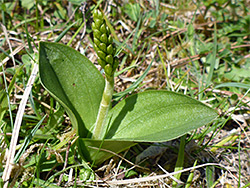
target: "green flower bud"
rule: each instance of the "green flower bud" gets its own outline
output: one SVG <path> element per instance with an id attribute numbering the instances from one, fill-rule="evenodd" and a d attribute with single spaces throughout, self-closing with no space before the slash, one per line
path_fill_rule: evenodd
<path id="1" fill-rule="evenodd" d="M 92 22 L 92 26 L 91 24 L 92 28 L 92 30 L 97 29 L 95 23 L 96 22 Z"/>
<path id="2" fill-rule="evenodd" d="M 96 9 L 93 13 L 93 15 L 94 21 L 98 19 L 103 19 L 102 14 L 99 10 Z"/>
<path id="3" fill-rule="evenodd" d="M 104 52 L 108 51 L 107 50 L 106 44 L 102 43 L 100 43 L 99 48 Z"/>
<path id="4" fill-rule="evenodd" d="M 94 9 L 93 16 L 93 17 L 97 17 L 97 10 L 98 12 L 97 8 L 95 11 Z"/>
<path id="5" fill-rule="evenodd" d="M 103 24 L 103 20 L 99 19 L 96 19 L 94 23 L 95 23 L 96 29 L 100 29 L 100 26 Z"/>
<path id="6" fill-rule="evenodd" d="M 107 30 L 106 29 L 106 24 L 102 24 L 100 28 L 100 31 L 103 33 L 108 34 Z"/>
<path id="7" fill-rule="evenodd" d="M 97 10 L 96 13 L 97 11 L 96 17 L 102 20 L 103 19 L 103 15 L 102 15 L 101 11 Z"/>
<path id="8" fill-rule="evenodd" d="M 111 65 L 113 64 L 113 56 L 112 55 L 108 55 L 107 57 L 106 55 L 106 62 Z"/>
<path id="9" fill-rule="evenodd" d="M 95 36 L 94 39 L 94 44 L 97 44 L 95 45 L 100 46 L 101 42 L 102 41 L 98 40 Z"/>
<path id="10" fill-rule="evenodd" d="M 94 29 L 93 31 L 94 37 L 98 38 L 99 40 L 102 34 L 98 29 Z"/>
<path id="11" fill-rule="evenodd" d="M 109 35 L 108 39 L 108 43 L 111 44 L 113 43 L 113 39 L 111 35 Z"/>
<path id="12" fill-rule="evenodd" d="M 104 69 L 104 68 L 106 64 L 106 62 L 99 58 L 97 60 L 100 66 Z"/>
<path id="13" fill-rule="evenodd" d="M 104 68 L 104 70 L 106 74 L 106 75 L 111 76 L 112 74 L 112 68 L 110 64 L 107 64 Z"/>
<path id="14" fill-rule="evenodd" d="M 102 51 L 98 50 L 97 53 L 98 56 L 103 60 L 105 60 L 106 56 L 106 54 Z"/>
<path id="15" fill-rule="evenodd" d="M 108 44 L 108 41 L 106 33 L 103 33 L 100 37 L 100 41 L 104 43 Z"/>
<path id="16" fill-rule="evenodd" d="M 108 26 L 106 26 L 107 33 L 110 34 L 111 32 Z"/>
<path id="17" fill-rule="evenodd" d="M 94 44 L 94 47 L 95 51 L 98 51 L 99 49 L 98 45 L 96 44 Z"/>
<path id="18" fill-rule="evenodd" d="M 113 48 L 112 44 L 110 44 L 107 48 L 107 53 L 109 54 L 113 54 L 114 49 Z"/>

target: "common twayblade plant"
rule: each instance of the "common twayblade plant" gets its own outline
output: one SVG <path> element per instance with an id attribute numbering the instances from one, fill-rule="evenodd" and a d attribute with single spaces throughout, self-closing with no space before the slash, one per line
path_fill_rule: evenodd
<path id="1" fill-rule="evenodd" d="M 112 99 L 114 87 L 114 74 L 119 63 L 113 43 L 112 37 L 101 12 L 95 10 L 93 14 L 94 21 L 92 26 L 94 37 L 94 47 L 98 57 L 98 63 L 104 69 L 105 75 L 101 74 L 91 61 L 77 51 L 69 47 L 62 44 L 45 42 L 40 42 L 39 55 L 40 78 L 43 85 L 49 92 L 65 109 L 72 123 L 73 127 L 77 130 L 78 140 L 78 150 L 84 160 L 99 164 L 112 156 L 112 153 L 118 153 L 140 142 L 162 142 L 177 138 L 187 133 L 212 121 L 217 115 L 216 111 L 196 100 L 184 95 L 173 92 L 162 90 L 152 90 L 146 91 L 132 95 L 122 100 L 112 108 Z"/>

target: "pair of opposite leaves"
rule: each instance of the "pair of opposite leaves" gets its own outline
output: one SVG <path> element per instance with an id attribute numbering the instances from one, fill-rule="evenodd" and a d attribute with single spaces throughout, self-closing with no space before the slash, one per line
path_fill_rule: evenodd
<path id="1" fill-rule="evenodd" d="M 173 92 L 163 90 L 147 91 L 132 95 L 121 101 L 109 111 L 107 127 L 104 141 L 94 140 L 90 138 L 94 123 L 95 123 L 101 100 L 104 87 L 104 78 L 94 65 L 83 55 L 71 48 L 62 44 L 55 43 L 41 42 L 39 50 L 39 69 L 41 81 L 43 85 L 57 101 L 59 101 L 68 114 L 73 125 L 77 130 L 79 136 L 78 143 L 78 150 L 85 159 L 99 163 L 111 156 L 111 154 L 104 151 L 97 151 L 100 146 L 105 149 L 110 150 L 117 153 L 133 145 L 137 142 L 161 142 L 173 139 L 185 134 L 190 131 L 208 123 L 212 121 L 217 115 L 216 111 L 196 100 L 184 95 Z"/>

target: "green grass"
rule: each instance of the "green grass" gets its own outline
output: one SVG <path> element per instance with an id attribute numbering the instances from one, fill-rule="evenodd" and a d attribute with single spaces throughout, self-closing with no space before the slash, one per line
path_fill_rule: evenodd
<path id="1" fill-rule="evenodd" d="M 1 7 L 0 22 L 5 26 L 8 37 L 4 34 L 4 27 L 0 26 L 0 147 L 0 188 L 3 184 L 2 178 L 10 146 L 12 136 L 16 133 L 18 138 L 15 154 L 15 164 L 11 176 L 10 185 L 14 187 L 63 187 L 67 186 L 74 187 L 87 185 L 94 186 L 105 186 L 113 180 L 126 186 L 129 181 L 133 182 L 135 178 L 142 178 L 140 183 L 133 185 L 145 185 L 185 187 L 245 187 L 249 186 L 249 171 L 246 170 L 249 165 L 249 155 L 250 73 L 250 37 L 250 5 L 245 1 L 201 1 L 195 5 L 192 0 L 170 1 L 129 1 L 125 4 L 121 1 L 114 1 L 112 5 L 104 1 L 88 1 L 84 16 L 79 9 L 81 1 L 37 1 L 21 0 L 12 2 L 1 0 Z M 219 116 L 214 122 L 171 142 L 163 143 L 155 148 L 155 143 L 147 144 L 140 144 L 96 167 L 82 160 L 79 156 L 75 142 L 77 138 L 69 120 L 63 108 L 52 98 L 42 86 L 37 75 L 35 79 L 25 107 L 24 114 L 21 118 L 21 126 L 19 131 L 13 130 L 24 92 L 38 57 L 37 51 L 39 41 L 53 41 L 66 44 L 77 49 L 91 59 L 96 64 L 96 55 L 92 46 L 91 15 L 90 11 L 96 8 L 103 10 L 107 19 L 118 50 L 118 56 L 121 63 L 115 81 L 114 103 L 130 93 L 142 91 L 149 88 L 170 90 L 185 94 L 204 102 L 218 111 Z M 166 174 L 167 172 L 171 175 L 161 181 L 157 175 Z M 137 156 L 143 157 L 135 166 Z M 174 174 L 176 170 L 182 170 L 181 174 Z M 148 178 L 150 177 L 155 177 L 156 182 Z"/>

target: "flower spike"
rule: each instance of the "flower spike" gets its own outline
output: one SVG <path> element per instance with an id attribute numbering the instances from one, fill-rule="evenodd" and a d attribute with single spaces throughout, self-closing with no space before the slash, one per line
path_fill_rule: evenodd
<path id="1" fill-rule="evenodd" d="M 113 45 L 113 41 L 110 30 L 107 26 L 102 13 L 99 10 L 95 10 L 93 14 L 93 20 L 92 26 L 94 38 L 94 47 L 96 52 L 98 56 L 98 62 L 100 66 L 104 69 L 106 78 L 109 79 L 113 78 L 114 74 L 115 71 L 118 66 L 118 62 L 117 57 L 114 57 L 116 50 L 114 46 Z"/>

